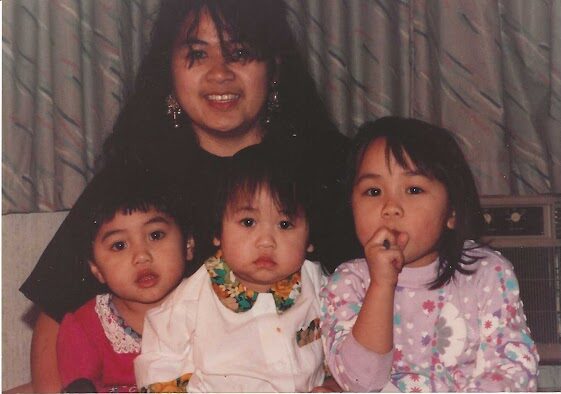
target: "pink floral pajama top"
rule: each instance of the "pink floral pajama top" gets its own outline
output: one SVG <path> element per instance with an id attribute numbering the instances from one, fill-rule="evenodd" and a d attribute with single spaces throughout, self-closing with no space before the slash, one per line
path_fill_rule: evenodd
<path id="1" fill-rule="evenodd" d="M 422 268 L 404 268 L 400 274 L 395 294 L 394 311 L 394 349 L 383 356 L 367 349 L 356 341 L 351 332 L 370 282 L 366 260 L 358 259 L 344 263 L 337 269 L 322 292 L 322 331 L 327 362 L 333 375 L 344 390 L 361 392 L 379 390 L 390 381 L 402 392 L 511 391 L 536 391 L 538 355 L 524 316 L 517 280 L 511 263 L 497 252 L 484 248 L 479 248 L 471 252 L 483 257 L 477 262 L 465 267 L 477 271 L 471 276 L 459 274 L 448 284 L 437 290 L 428 290 L 427 284 L 436 278 L 437 261 Z"/>

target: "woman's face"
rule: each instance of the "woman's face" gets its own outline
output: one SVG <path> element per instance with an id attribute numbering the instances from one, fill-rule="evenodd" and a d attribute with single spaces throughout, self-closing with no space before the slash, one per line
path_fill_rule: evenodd
<path id="1" fill-rule="evenodd" d="M 250 60 L 248 50 L 240 43 L 228 41 L 228 37 L 224 37 L 228 50 L 223 53 L 219 37 L 214 23 L 207 12 L 203 11 L 200 16 L 200 21 L 191 38 L 182 33 L 176 40 L 172 54 L 172 71 L 175 97 L 192 122 L 193 128 L 198 137 L 202 148 L 212 153 L 223 156 L 229 156 L 243 148 L 261 142 L 262 130 L 260 122 L 260 115 L 268 94 L 269 75 L 267 65 L 264 61 Z M 191 18 L 187 18 L 182 31 L 185 32 Z"/>

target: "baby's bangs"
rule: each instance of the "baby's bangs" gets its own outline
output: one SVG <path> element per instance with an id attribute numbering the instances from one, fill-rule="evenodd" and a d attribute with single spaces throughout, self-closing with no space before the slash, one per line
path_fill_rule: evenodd
<path id="1" fill-rule="evenodd" d="M 299 198 L 297 194 L 295 185 L 291 183 L 277 185 L 269 179 L 260 181 L 248 180 L 242 184 L 237 185 L 230 191 L 227 203 L 227 211 L 231 212 L 241 208 L 254 206 L 254 201 L 256 197 L 262 190 L 266 190 L 270 195 L 277 210 L 292 218 L 303 214 L 303 206 L 299 202 Z"/>
<path id="2" fill-rule="evenodd" d="M 304 215 L 304 207 L 302 203 L 299 202 L 303 200 L 302 196 L 298 196 L 298 191 L 294 183 L 287 184 L 283 184 L 276 188 L 269 187 L 270 192 L 277 208 L 281 212 L 292 218 L 299 216 Z"/>
<path id="3" fill-rule="evenodd" d="M 230 212 L 234 211 L 243 207 L 248 207 L 253 205 L 254 198 L 259 190 L 258 185 L 254 182 L 249 182 L 249 181 L 242 184 L 232 185 L 230 189 L 225 193 L 228 197 L 226 201 L 226 211 Z"/>

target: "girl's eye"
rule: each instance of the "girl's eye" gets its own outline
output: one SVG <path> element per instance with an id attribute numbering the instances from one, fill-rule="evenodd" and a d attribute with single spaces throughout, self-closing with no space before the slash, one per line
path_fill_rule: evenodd
<path id="1" fill-rule="evenodd" d="M 279 223 L 279 227 L 284 230 L 290 229 L 294 227 L 293 223 L 292 223 L 289 221 L 282 221 Z"/>
<path id="2" fill-rule="evenodd" d="M 381 190 L 378 188 L 370 188 L 366 190 L 364 194 L 371 197 L 379 196 L 381 194 Z"/>
<path id="3" fill-rule="evenodd" d="M 407 191 L 410 194 L 420 194 L 424 192 L 425 191 L 421 188 L 417 186 L 411 186 L 413 187 L 409 187 Z"/>
<path id="4" fill-rule="evenodd" d="M 126 248 L 126 243 L 122 241 L 116 241 L 118 242 L 114 242 L 111 246 L 111 249 L 115 251 L 120 251 Z"/>
<path id="5" fill-rule="evenodd" d="M 251 227 L 255 225 L 255 220 L 251 218 L 245 218 L 240 221 L 240 222 L 242 226 L 247 227 Z"/>
<path id="6" fill-rule="evenodd" d="M 162 231 L 157 230 L 159 231 L 154 231 L 150 233 L 150 239 L 153 240 L 160 240 L 164 238 L 165 237 L 165 233 Z"/>

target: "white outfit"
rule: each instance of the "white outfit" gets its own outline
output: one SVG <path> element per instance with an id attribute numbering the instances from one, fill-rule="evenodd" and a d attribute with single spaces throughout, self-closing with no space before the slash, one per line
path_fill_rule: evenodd
<path id="1" fill-rule="evenodd" d="M 244 312 L 235 312 L 227 308 L 218 297 L 213 288 L 207 270 L 204 265 L 192 276 L 184 280 L 162 305 L 149 311 L 145 318 L 141 354 L 135 359 L 135 370 L 138 388 L 151 384 L 173 380 L 186 373 L 193 373 L 187 388 L 191 392 L 308 392 L 314 387 L 322 384 L 324 379 L 324 356 L 321 342 L 318 338 L 302 346 L 298 345 L 296 337 L 299 330 L 306 330 L 312 321 L 316 326 L 320 315 L 319 292 L 325 281 L 320 265 L 306 260 L 301 269 L 301 293 L 291 307 L 282 313 L 278 314 L 272 294 L 261 292 L 252 308 Z"/>

